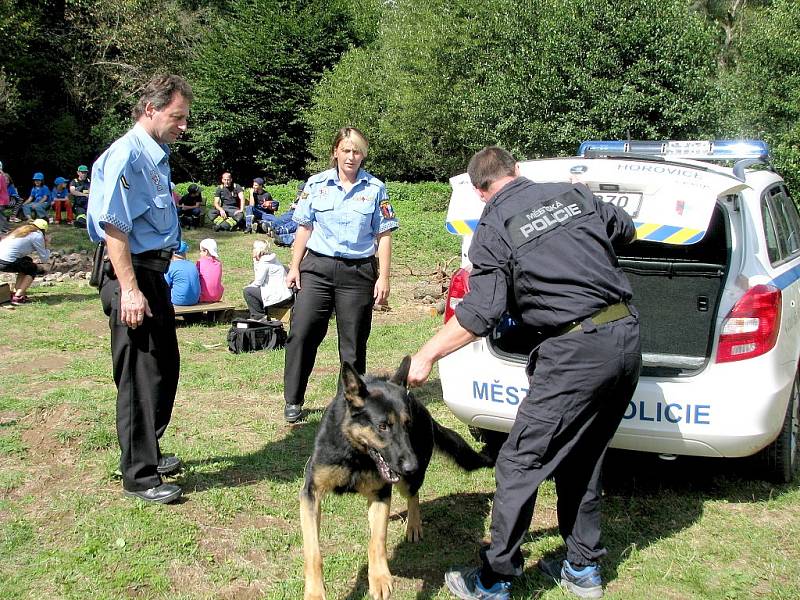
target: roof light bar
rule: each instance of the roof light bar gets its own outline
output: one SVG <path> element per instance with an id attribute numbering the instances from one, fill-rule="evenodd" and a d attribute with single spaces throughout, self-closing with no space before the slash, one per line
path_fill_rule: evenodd
<path id="1" fill-rule="evenodd" d="M 682 141 L 678 140 L 664 141 L 629 141 L 593 140 L 583 142 L 580 146 L 578 152 L 579 156 L 610 154 L 633 154 L 655 156 L 689 158 L 696 160 L 730 160 L 757 159 L 763 161 L 769 161 L 769 148 L 766 142 L 758 140 L 726 140 L 698 141 L 690 140 Z"/>

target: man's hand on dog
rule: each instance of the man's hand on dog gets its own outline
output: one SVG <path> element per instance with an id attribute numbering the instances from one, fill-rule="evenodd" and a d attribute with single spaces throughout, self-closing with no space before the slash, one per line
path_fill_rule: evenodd
<path id="1" fill-rule="evenodd" d="M 411 357 L 411 362 L 407 381 L 408 387 L 417 387 L 423 384 L 428 378 L 434 361 L 423 356 L 421 351 Z"/>

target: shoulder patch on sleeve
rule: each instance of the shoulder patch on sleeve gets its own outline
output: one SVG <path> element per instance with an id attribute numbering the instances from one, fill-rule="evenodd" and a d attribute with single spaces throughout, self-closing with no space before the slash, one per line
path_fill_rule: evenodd
<path id="1" fill-rule="evenodd" d="M 380 208 L 383 218 L 388 219 L 395 219 L 395 213 L 391 204 L 388 200 L 384 200 L 380 202 Z"/>

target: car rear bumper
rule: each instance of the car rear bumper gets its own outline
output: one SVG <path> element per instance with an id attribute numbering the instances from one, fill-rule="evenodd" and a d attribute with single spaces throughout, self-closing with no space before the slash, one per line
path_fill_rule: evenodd
<path id="1" fill-rule="evenodd" d="M 618 448 L 658 453 L 714 457 L 738 457 L 752 455 L 773 441 L 781 429 L 794 377 L 794 365 L 776 366 L 772 352 L 760 357 L 736 363 L 710 365 L 703 373 L 692 377 L 665 379 L 642 377 L 611 445 Z M 458 419 L 471 426 L 507 432 L 513 424 L 518 406 L 527 393 L 528 383 L 523 363 L 495 356 L 484 339 L 479 339 L 441 360 L 439 366 L 444 401 Z"/>

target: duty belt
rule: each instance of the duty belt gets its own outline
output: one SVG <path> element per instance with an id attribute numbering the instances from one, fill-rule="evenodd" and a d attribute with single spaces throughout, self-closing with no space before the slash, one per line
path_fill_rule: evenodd
<path id="1" fill-rule="evenodd" d="M 166 273 L 169 267 L 172 254 L 172 250 L 152 250 L 141 253 L 131 255 L 131 261 L 133 266 L 150 270 Z"/>
<path id="2" fill-rule="evenodd" d="M 603 308 L 588 318 L 594 325 L 598 326 L 622 319 L 632 314 L 627 304 L 623 302 L 621 302 Z M 584 319 L 580 321 L 574 321 L 568 324 L 560 330 L 557 335 L 579 332 L 583 330 L 582 322 L 588 319 Z"/>

